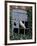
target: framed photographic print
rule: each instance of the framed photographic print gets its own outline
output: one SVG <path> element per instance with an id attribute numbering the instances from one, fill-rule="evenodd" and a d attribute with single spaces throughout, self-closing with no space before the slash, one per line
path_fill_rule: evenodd
<path id="1" fill-rule="evenodd" d="M 11 1 L 5 1 L 5 45 L 9 45 L 18 44 L 27 44 L 36 43 L 36 3 L 34 2 L 25 2 Z"/>

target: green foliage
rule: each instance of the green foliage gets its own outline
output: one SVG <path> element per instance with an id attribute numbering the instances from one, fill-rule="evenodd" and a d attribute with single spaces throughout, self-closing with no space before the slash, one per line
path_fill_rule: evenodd
<path id="1" fill-rule="evenodd" d="M 30 32 L 29 33 L 30 37 L 29 35 L 30 39 L 32 36 L 32 7 L 27 11 L 28 17 L 28 27 Z"/>
<path id="2" fill-rule="evenodd" d="M 15 33 L 11 36 L 10 35 L 10 40 L 22 40 L 31 39 L 32 37 L 31 38 L 31 33 L 29 32 L 30 33 L 23 35 L 25 34 L 21 34 Z"/>
<path id="3" fill-rule="evenodd" d="M 32 28 L 32 8 L 31 8 L 27 11 L 28 17 L 28 27 L 31 28 Z"/>

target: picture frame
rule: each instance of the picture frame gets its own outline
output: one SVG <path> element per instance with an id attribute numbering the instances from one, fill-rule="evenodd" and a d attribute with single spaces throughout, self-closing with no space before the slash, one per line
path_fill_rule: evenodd
<path id="1" fill-rule="evenodd" d="M 33 44 L 33 43 L 36 43 L 36 3 L 35 2 L 21 2 L 21 1 L 5 1 L 5 45 L 17 45 L 17 44 Z M 14 27 L 13 25 L 11 26 L 11 22 L 15 25 Z M 23 28 L 26 26 L 26 29 Z M 21 25 L 21 28 L 20 27 L 19 24 Z M 11 17 L 14 17 L 11 19 Z M 25 16 L 23 16 L 24 14 Z M 32 18 L 30 19 L 30 17 Z M 15 21 L 13 19 L 15 19 Z M 14 23 L 16 21 L 16 23 Z M 25 23 L 25 25 L 23 23 Z M 29 24 L 31 25 L 29 26 Z M 18 32 L 17 30 L 19 30 Z M 29 20 L 28 17 L 29 17 Z M 24 11 L 24 10 L 26 10 Z M 20 20 L 22 20 L 20 21 Z M 23 21 L 21 22 L 21 21 Z M 22 22 L 24 22 L 22 23 Z M 24 30 L 22 31 L 22 30 Z M 24 31 L 26 31 L 24 32 Z M 24 33 L 22 34 L 22 33 Z M 15 34 L 13 35 L 13 34 Z M 31 10 L 32 9 L 32 10 Z M 27 13 L 28 13 L 28 14 Z M 30 14 L 29 13 L 30 13 Z M 30 16 L 30 17 L 29 16 Z M 24 19 L 23 18 L 24 18 Z M 18 23 L 18 24 L 17 23 Z M 31 24 L 30 24 L 31 23 Z M 27 24 L 28 24 L 28 25 Z M 32 26 L 31 26 L 32 25 Z M 18 28 L 19 28 L 19 29 Z M 22 28 L 22 29 L 21 29 Z M 14 29 L 14 30 L 13 29 Z M 31 30 L 31 31 L 30 31 Z M 18 34 L 18 35 L 17 35 Z M 27 37 L 28 36 L 28 37 Z"/>

